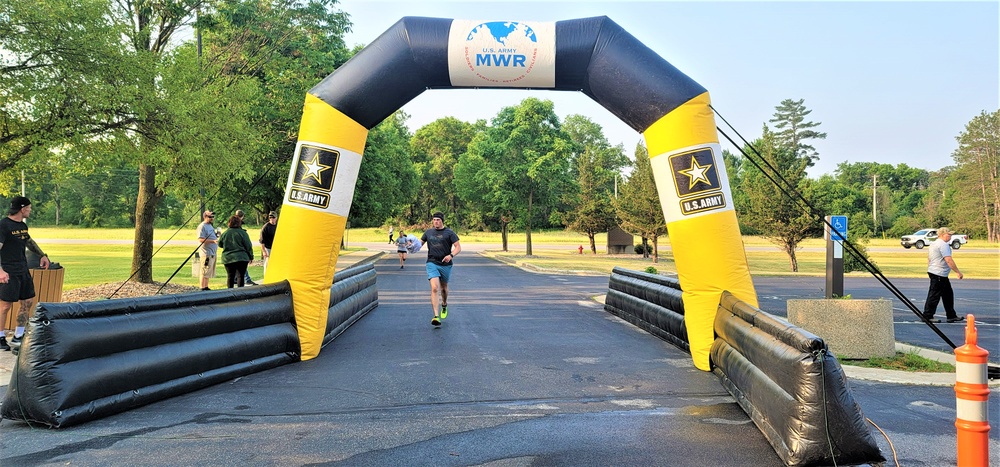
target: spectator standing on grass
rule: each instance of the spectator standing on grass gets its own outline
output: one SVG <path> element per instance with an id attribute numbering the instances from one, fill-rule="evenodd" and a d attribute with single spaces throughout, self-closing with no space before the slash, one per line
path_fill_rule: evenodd
<path id="1" fill-rule="evenodd" d="M 275 211 L 270 211 L 268 215 L 268 222 L 264 224 L 261 230 L 259 240 L 261 247 L 264 271 L 265 275 L 276 231 L 277 215 Z"/>
<path id="2" fill-rule="evenodd" d="M 203 221 L 197 228 L 199 244 L 199 253 L 201 264 L 199 274 L 201 290 L 205 291 L 210 290 L 208 286 L 209 279 L 215 277 L 216 260 L 216 256 L 218 248 L 218 233 L 213 224 L 215 216 L 214 212 L 210 210 L 206 210 L 203 214 Z"/>
<path id="3" fill-rule="evenodd" d="M 257 285 L 251 278 L 247 269 L 244 273 L 244 283 L 247 285 Z M 240 209 L 236 211 L 236 216 L 239 218 L 241 226 L 245 223 L 245 214 L 243 210 Z"/>
<path id="4" fill-rule="evenodd" d="M 32 209 L 30 200 L 22 196 L 17 196 L 12 199 L 7 218 L 0 219 L 0 350 L 9 351 L 13 346 L 16 353 L 25 330 L 28 314 L 33 304 L 35 293 L 32 277 L 28 268 L 25 250 L 29 250 L 40 257 L 40 267 L 47 270 L 51 262 L 47 256 L 28 234 L 28 228 L 24 220 L 29 217 Z M 7 316 L 15 301 L 20 301 L 16 327 L 9 345 L 6 338 L 6 326 Z"/>
<path id="5" fill-rule="evenodd" d="M 947 323 L 962 322 L 954 307 L 954 293 L 948 276 L 953 269 L 960 281 L 964 276 L 958 268 L 952 256 L 952 250 L 950 244 L 952 233 L 947 227 L 942 227 L 936 230 L 938 237 L 928 248 L 928 274 L 930 281 L 929 288 L 923 311 L 923 317 L 932 323 L 941 323 L 940 319 L 933 319 L 939 302 L 943 300 Z"/>
<path id="6" fill-rule="evenodd" d="M 234 284 L 240 287 L 244 287 L 246 270 L 249 264 L 253 259 L 253 246 L 248 234 L 242 227 L 242 220 L 235 214 L 227 221 L 228 228 L 219 238 L 219 245 L 222 249 L 222 262 L 227 272 L 227 288 L 233 288 Z"/>

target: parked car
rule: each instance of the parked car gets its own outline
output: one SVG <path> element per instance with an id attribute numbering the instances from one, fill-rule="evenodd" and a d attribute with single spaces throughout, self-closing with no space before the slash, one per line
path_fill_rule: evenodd
<path id="1" fill-rule="evenodd" d="M 921 249 L 937 239 L 937 229 L 922 229 L 910 235 L 903 236 L 901 239 L 901 245 L 907 249 L 914 247 Z M 958 249 L 968 241 L 967 235 L 952 234 L 950 245 L 954 249 Z"/>

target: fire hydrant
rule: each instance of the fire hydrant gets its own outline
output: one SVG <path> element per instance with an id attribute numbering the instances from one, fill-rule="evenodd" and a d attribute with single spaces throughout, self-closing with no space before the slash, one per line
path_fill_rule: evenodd
<path id="1" fill-rule="evenodd" d="M 583 252 L 583 247 L 581 244 L 578 248 L 578 251 L 582 256 Z"/>

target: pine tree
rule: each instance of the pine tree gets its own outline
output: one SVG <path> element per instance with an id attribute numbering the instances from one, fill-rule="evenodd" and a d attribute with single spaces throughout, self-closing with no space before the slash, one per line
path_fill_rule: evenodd
<path id="1" fill-rule="evenodd" d="M 619 197 L 612 200 L 622 229 L 632 234 L 651 239 L 653 243 L 653 263 L 658 262 L 658 237 L 667 234 L 666 222 L 653 176 L 648 153 L 645 147 L 641 143 L 636 146 L 635 157 L 635 168 L 631 175 L 621 188 Z"/>
<path id="2" fill-rule="evenodd" d="M 825 132 L 819 132 L 812 129 L 820 125 L 820 122 L 808 122 L 804 120 L 812 111 L 805 108 L 803 98 L 796 101 L 789 99 L 785 99 L 777 106 L 773 118 L 769 121 L 774 124 L 776 141 L 781 148 L 791 150 L 795 156 L 806 158 L 808 167 L 812 167 L 818 158 L 818 154 L 813 146 L 804 142 L 811 139 L 825 139 L 827 135 Z"/>

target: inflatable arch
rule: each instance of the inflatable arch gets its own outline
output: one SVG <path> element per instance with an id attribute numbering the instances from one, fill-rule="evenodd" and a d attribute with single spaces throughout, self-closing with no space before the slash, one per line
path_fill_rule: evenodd
<path id="1" fill-rule="evenodd" d="M 427 89 L 470 88 L 485 87 L 581 91 L 644 136 L 671 239 L 683 295 L 686 324 L 695 366 L 710 371 L 709 354 L 714 337 L 713 322 L 724 289 L 754 306 L 758 305 L 748 268 L 707 91 L 605 16 L 554 22 L 489 22 L 406 16 L 307 93 L 297 144 L 283 202 L 282 215 L 264 282 L 288 280 L 292 288 L 294 313 L 304 361 L 318 356 L 323 341 L 330 288 L 369 129 Z"/>

